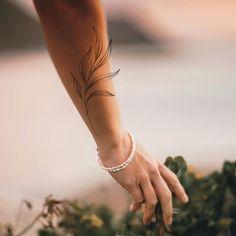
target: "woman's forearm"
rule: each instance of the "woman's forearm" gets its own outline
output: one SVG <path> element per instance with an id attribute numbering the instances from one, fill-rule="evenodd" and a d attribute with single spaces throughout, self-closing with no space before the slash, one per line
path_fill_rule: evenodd
<path id="1" fill-rule="evenodd" d="M 66 89 L 72 100 L 92 134 L 99 148 L 104 150 L 118 147 L 124 138 L 124 130 L 122 125 L 115 91 L 111 79 L 117 75 L 119 71 L 111 72 L 109 61 L 111 43 L 109 44 L 103 10 L 99 1 L 95 0 L 35 0 L 35 5 L 40 18 L 46 41 L 49 52 L 60 77 Z"/>
<path id="2" fill-rule="evenodd" d="M 111 78 L 116 75 L 118 71 L 111 74 L 109 63 L 109 47 L 104 16 L 99 0 L 34 0 L 36 8 L 40 17 L 49 52 L 61 79 L 66 89 L 72 100 L 92 134 L 99 149 L 102 158 L 102 162 L 106 167 L 116 166 L 125 161 L 130 154 L 130 148 L 134 146 L 127 133 L 123 128 L 114 89 Z M 138 142 L 134 149 L 134 154 L 132 160 L 120 171 L 110 173 L 114 179 L 130 193 L 133 199 L 130 209 L 132 211 L 139 209 L 144 202 L 145 208 L 143 219 L 146 224 L 150 223 L 154 215 L 157 202 L 159 201 L 161 205 L 163 214 L 163 219 L 166 225 L 171 224 L 173 212 L 171 194 L 172 190 L 182 202 L 187 202 L 188 198 L 182 186 L 175 175 L 161 163 Z"/>

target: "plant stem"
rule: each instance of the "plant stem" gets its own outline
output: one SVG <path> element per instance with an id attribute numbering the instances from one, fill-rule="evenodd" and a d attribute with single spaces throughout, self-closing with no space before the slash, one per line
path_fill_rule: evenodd
<path id="1" fill-rule="evenodd" d="M 43 212 L 42 212 L 36 216 L 34 220 L 33 218 L 33 221 L 22 230 L 18 233 L 13 236 L 21 236 L 28 232 L 40 218 L 41 217 L 42 217 Z"/>

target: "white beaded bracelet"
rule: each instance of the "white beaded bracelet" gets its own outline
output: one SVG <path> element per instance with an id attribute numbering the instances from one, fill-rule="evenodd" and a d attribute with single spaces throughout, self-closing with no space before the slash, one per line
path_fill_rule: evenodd
<path id="1" fill-rule="evenodd" d="M 122 163 L 116 166 L 110 167 L 105 167 L 102 162 L 101 157 L 99 153 L 99 152 L 97 152 L 98 158 L 98 162 L 101 168 L 109 172 L 116 172 L 121 170 L 128 166 L 128 165 L 132 160 L 134 157 L 136 150 L 136 143 L 134 138 L 131 132 L 127 130 L 128 133 L 130 137 L 131 141 L 131 151 L 129 157 Z M 96 150 L 98 151 L 98 149 Z"/>

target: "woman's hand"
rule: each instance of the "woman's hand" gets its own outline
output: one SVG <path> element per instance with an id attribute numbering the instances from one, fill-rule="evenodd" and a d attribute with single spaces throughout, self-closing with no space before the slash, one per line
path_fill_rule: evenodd
<path id="1" fill-rule="evenodd" d="M 188 198 L 183 187 L 174 173 L 161 163 L 151 154 L 147 152 L 141 144 L 137 143 L 137 147 L 134 159 L 131 161 L 127 167 L 117 172 L 111 173 L 112 177 L 124 188 L 131 194 L 133 200 L 129 210 L 136 211 L 145 203 L 145 208 L 143 220 L 144 224 L 149 224 L 155 212 L 156 203 L 160 202 L 163 213 L 163 220 L 166 225 L 170 225 L 172 221 L 173 210 L 172 205 L 172 193 L 173 191 L 180 201 L 184 203 L 188 202 Z M 121 146 L 110 150 L 103 151 L 102 160 L 105 166 L 114 166 L 123 162 L 128 156 L 131 149 L 131 144 L 128 136 L 126 136 Z"/>

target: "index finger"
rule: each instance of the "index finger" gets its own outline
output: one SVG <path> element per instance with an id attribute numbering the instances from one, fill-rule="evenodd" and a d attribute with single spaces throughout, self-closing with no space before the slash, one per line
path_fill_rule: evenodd
<path id="1" fill-rule="evenodd" d="M 168 185 L 171 190 L 172 191 L 176 194 L 177 198 L 184 203 L 187 203 L 188 201 L 188 197 L 183 187 L 175 174 L 168 168 L 164 165 L 160 165 L 159 168 L 160 173 Z"/>

